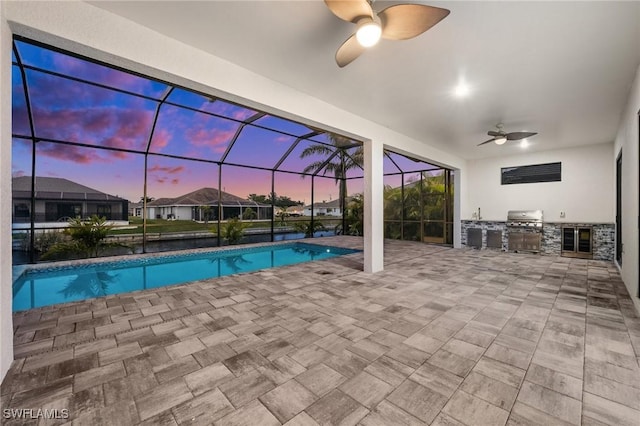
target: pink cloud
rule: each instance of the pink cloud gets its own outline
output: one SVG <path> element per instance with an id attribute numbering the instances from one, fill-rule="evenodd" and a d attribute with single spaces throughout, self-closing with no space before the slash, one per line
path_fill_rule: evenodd
<path id="1" fill-rule="evenodd" d="M 274 139 L 275 142 L 280 143 L 289 143 L 293 141 L 294 139 L 293 137 L 285 135 L 280 135 Z"/>
<path id="2" fill-rule="evenodd" d="M 244 120 L 254 115 L 256 112 L 251 110 L 243 109 L 241 110 L 236 111 L 232 114 L 233 118 L 240 120 Z"/>
<path id="3" fill-rule="evenodd" d="M 111 108 L 64 109 L 34 109 L 34 119 L 37 135 L 41 137 L 90 144 L 115 148 L 144 151 L 148 139 L 152 121 L 152 112 L 144 110 Z M 114 157 L 123 159 L 123 153 L 113 153 Z"/>
<path id="4" fill-rule="evenodd" d="M 151 145 L 152 149 L 159 150 L 165 147 L 170 143 L 171 135 L 168 130 L 164 129 L 156 129 L 153 136 Z"/>
<path id="5" fill-rule="evenodd" d="M 12 172 L 12 177 L 18 177 L 27 176 L 26 172 L 23 170 L 17 170 Z"/>
<path id="6" fill-rule="evenodd" d="M 112 101 L 121 95 L 114 91 L 73 81 L 55 76 L 33 72 L 28 72 L 27 76 L 27 80 L 31 97 L 34 101 L 34 106 L 41 106 L 47 108 L 62 108 L 81 104 L 84 106 L 105 104 Z"/>
<path id="7" fill-rule="evenodd" d="M 163 172 L 169 174 L 182 173 L 185 169 L 185 167 L 183 166 L 170 167 L 166 166 L 155 165 L 148 169 L 148 171 L 152 173 L 159 172 Z"/>
<path id="8" fill-rule="evenodd" d="M 190 143 L 195 146 L 202 147 L 220 148 L 221 144 L 223 153 L 232 136 L 235 134 L 235 130 L 222 130 L 215 128 L 211 129 L 201 128 L 197 128 L 193 129 L 188 129 L 185 136 Z"/>
<path id="9" fill-rule="evenodd" d="M 37 145 L 37 151 L 38 155 L 41 155 L 59 160 L 82 164 L 88 164 L 96 162 L 105 162 L 105 158 L 101 157 L 95 150 L 89 150 L 85 148 L 76 146 L 50 143 L 41 144 L 41 143 Z"/>
<path id="10" fill-rule="evenodd" d="M 256 114 L 256 111 L 238 106 L 222 101 L 218 101 L 210 103 L 203 105 L 203 109 L 209 112 L 242 121 Z"/>
<path id="11" fill-rule="evenodd" d="M 12 133 L 18 134 L 29 135 L 30 133 L 29 121 L 24 97 L 21 96 L 22 86 L 13 85 L 12 113 Z"/>
<path id="12" fill-rule="evenodd" d="M 156 164 L 149 168 L 148 171 L 154 181 L 161 184 L 169 183 L 173 185 L 177 185 L 180 183 L 180 179 L 177 177 L 169 177 L 172 175 L 181 174 L 186 171 L 185 166 L 163 166 Z"/>

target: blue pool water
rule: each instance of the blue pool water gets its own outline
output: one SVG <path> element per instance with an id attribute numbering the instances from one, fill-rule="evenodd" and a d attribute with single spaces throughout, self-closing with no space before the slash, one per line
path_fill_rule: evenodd
<path id="1" fill-rule="evenodd" d="M 186 254 L 64 267 L 55 267 L 44 270 L 27 271 L 13 284 L 13 310 L 18 311 L 56 304 L 170 285 L 275 267 L 329 258 L 357 252 L 359 250 L 348 249 L 304 243 L 281 244 L 281 245 L 234 249 L 196 254 Z"/>

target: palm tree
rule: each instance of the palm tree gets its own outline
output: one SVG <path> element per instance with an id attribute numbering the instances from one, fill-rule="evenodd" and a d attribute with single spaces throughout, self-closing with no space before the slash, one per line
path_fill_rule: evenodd
<path id="1" fill-rule="evenodd" d="M 304 168 L 303 173 L 320 173 L 332 175 L 339 186 L 339 195 L 341 212 L 344 214 L 345 201 L 347 194 L 346 179 L 347 171 L 353 169 L 363 167 L 363 150 L 362 146 L 357 147 L 353 153 L 347 153 L 347 149 L 353 146 L 353 141 L 345 137 L 327 132 L 331 146 L 326 144 L 318 143 L 313 144 L 305 148 L 300 155 L 301 159 L 315 155 L 323 156 L 325 158 L 313 162 L 309 164 Z M 303 174 L 302 179 L 307 175 Z"/>
<path id="2" fill-rule="evenodd" d="M 209 223 L 208 222 L 210 218 L 213 211 L 213 207 L 209 205 L 201 205 L 200 207 L 199 205 L 200 213 L 200 217 L 201 221 L 204 217 L 204 221 L 205 225 Z"/>

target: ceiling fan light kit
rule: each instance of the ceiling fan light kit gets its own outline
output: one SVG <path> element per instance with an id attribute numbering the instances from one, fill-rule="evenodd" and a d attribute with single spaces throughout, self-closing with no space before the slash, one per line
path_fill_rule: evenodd
<path id="1" fill-rule="evenodd" d="M 381 37 L 390 40 L 404 40 L 416 37 L 435 25 L 451 13 L 446 9 L 417 4 L 399 4 L 391 6 L 377 13 L 371 8 L 371 2 L 364 0 L 325 0 L 326 4 L 333 14 L 343 20 L 357 25 L 356 32 L 349 37 L 337 50 L 335 59 L 339 67 L 344 67 L 360 56 L 366 49 L 375 45 Z"/>
<path id="2" fill-rule="evenodd" d="M 495 144 L 499 145 L 503 145 L 507 140 L 506 136 L 501 136 L 497 137 L 493 140 Z"/>
<path id="3" fill-rule="evenodd" d="M 477 145 L 479 146 L 487 144 L 493 142 L 497 145 L 502 145 L 509 141 L 513 141 L 522 140 L 537 134 L 536 132 L 504 132 L 502 123 L 496 124 L 496 131 L 489 131 L 487 134 L 492 138 Z"/>
<path id="4" fill-rule="evenodd" d="M 362 18 L 358 23 L 358 28 L 356 32 L 356 38 L 358 42 L 361 46 L 365 48 L 374 46 L 378 43 L 380 39 L 382 34 L 382 30 L 380 24 L 371 19 L 367 18 Z"/>

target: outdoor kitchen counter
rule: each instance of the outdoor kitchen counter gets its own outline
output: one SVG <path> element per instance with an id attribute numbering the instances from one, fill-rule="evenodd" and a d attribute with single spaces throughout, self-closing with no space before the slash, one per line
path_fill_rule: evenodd
<path id="1" fill-rule="evenodd" d="M 613 261 L 615 254 L 615 224 L 610 222 L 568 221 L 570 220 L 558 221 L 543 221 L 541 248 L 541 255 L 561 255 L 561 236 L 563 226 L 576 226 L 587 225 L 593 227 L 593 259 L 598 260 Z M 508 251 L 508 232 L 507 221 L 503 220 L 474 219 L 470 220 L 461 220 L 461 245 L 467 246 L 467 230 L 470 228 L 480 228 L 482 231 L 482 249 L 487 249 L 487 231 L 502 231 L 502 250 Z"/>

